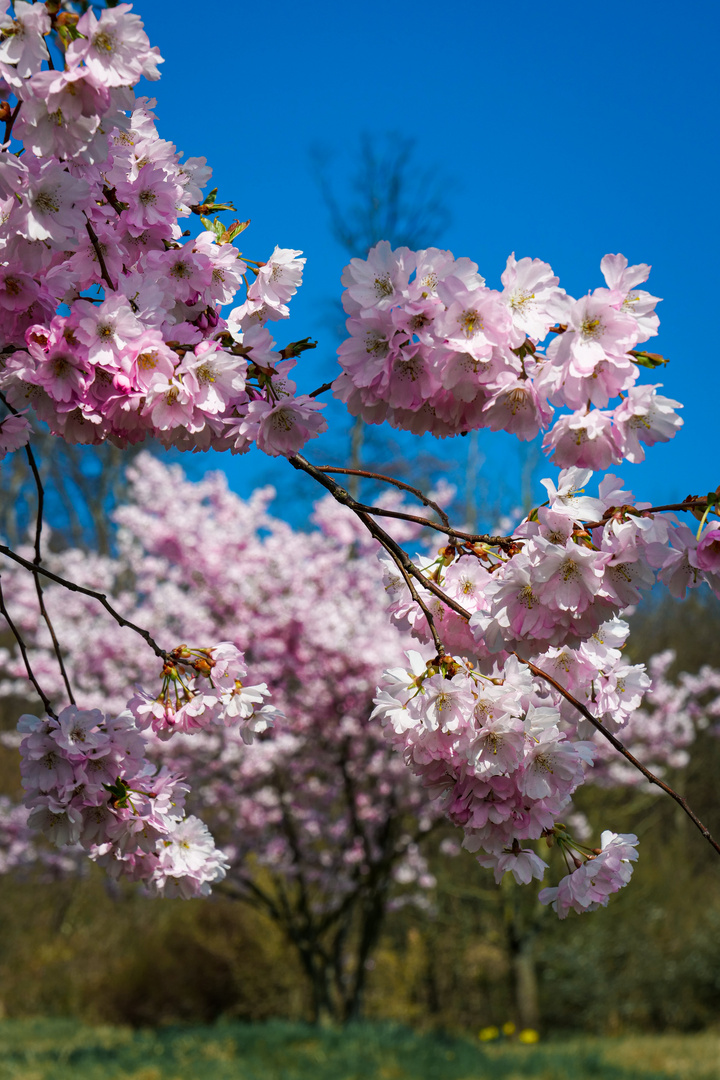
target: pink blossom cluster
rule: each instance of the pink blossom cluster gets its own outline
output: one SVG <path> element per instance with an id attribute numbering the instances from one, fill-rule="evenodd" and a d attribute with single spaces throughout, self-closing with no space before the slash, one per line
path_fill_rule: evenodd
<path id="1" fill-rule="evenodd" d="M 343 374 L 334 383 L 334 394 L 368 423 L 384 423 L 420 434 L 430 431 L 440 438 L 483 427 L 510 432 L 527 441 L 550 426 L 555 406 L 565 406 L 574 411 L 559 417 L 542 444 L 557 465 L 605 469 L 614 462 L 644 460 L 644 446 L 670 439 L 682 423 L 674 410 L 679 404 L 657 393 L 658 386 L 636 387 L 639 369 L 633 355 L 637 345 L 657 333 L 656 297 L 636 288 L 650 273 L 646 264 L 629 267 L 623 255 L 606 255 L 600 264 L 607 284 L 577 301 L 566 294 L 549 265 L 537 259 L 509 257 L 502 277 L 503 291 L 488 288 L 475 263 L 434 248 L 416 252 L 403 247 L 394 251 L 385 240 L 371 250 L 366 260 L 352 259 L 342 276 L 349 337 L 338 350 Z M 610 412 L 604 407 L 619 394 L 622 401 Z M 544 352 L 539 347 L 551 332 L 555 335 Z"/>
<path id="2" fill-rule="evenodd" d="M 232 642 L 222 642 L 210 648 L 190 649 L 184 645 L 174 650 L 164 666 L 162 690 L 156 698 L 139 686 L 127 706 L 140 730 L 150 727 L 161 739 L 167 739 L 176 733 L 192 734 L 214 724 L 234 725 L 239 728 L 244 742 L 250 744 L 255 736 L 272 726 L 280 711 L 264 700 L 271 695 L 265 683 L 246 687 L 242 681 L 247 675 L 242 655 Z"/>
<path id="3" fill-rule="evenodd" d="M 179 776 L 164 767 L 158 768 L 147 759 L 147 743 L 128 711 L 114 717 L 95 709 L 83 710 L 69 705 L 55 717 L 22 716 L 17 729 L 25 736 L 20 744 L 22 778 L 29 812 L 28 825 L 49 837 L 58 847 L 78 844 L 113 876 L 140 881 L 159 894 L 186 897 L 208 895 L 211 884 L 225 877 L 226 859 L 217 849 L 205 825 L 197 818 L 184 816 L 185 796 L 189 789 Z"/>
<path id="4" fill-rule="evenodd" d="M 570 739 L 561 728 L 561 716 L 553 700 L 533 680 L 528 670 L 512 657 L 490 677 L 480 674 L 470 664 L 451 660 L 429 665 L 417 652 L 409 651 L 410 668 L 386 669 L 373 714 L 381 719 L 389 739 L 434 798 L 439 798 L 447 816 L 465 830 L 464 847 L 479 854 L 480 865 L 494 868 L 497 881 L 509 870 L 522 884 L 544 876 L 547 864 L 522 843 L 554 835 L 557 819 L 569 805 L 572 793 L 583 782 L 585 770 L 593 762 L 594 748 L 590 742 Z"/>
<path id="5" fill-rule="evenodd" d="M 700 719 L 706 723 L 715 705 L 705 700 L 714 672 L 672 688 L 662 677 L 669 661 L 658 657 L 653 666 L 657 694 L 650 719 L 640 706 L 652 683 L 643 664 L 629 664 L 622 652 L 630 627 L 618 616 L 659 578 L 677 595 L 705 582 L 720 596 L 720 579 L 711 567 L 718 529 L 709 526 L 695 534 L 673 516 L 644 511 L 611 475 L 601 482 L 597 499 L 585 494 L 591 471 L 569 468 L 554 482 L 543 481 L 550 499 L 518 526 L 505 544 L 456 544 L 441 549 L 437 557 L 416 555 L 415 563 L 441 592 L 417 588 L 448 655 L 427 662 L 419 653 L 408 653 L 410 669 L 388 669 L 376 700 L 375 714 L 382 719 L 389 737 L 434 796 L 440 797 L 446 813 L 466 830 L 465 846 L 481 852 L 480 863 L 494 868 L 498 879 L 509 870 L 523 883 L 543 875 L 545 864 L 525 843 L 556 832 L 573 790 L 584 780 L 583 769 L 599 752 L 603 763 L 598 780 L 627 782 L 627 768 L 608 745 L 596 740 L 594 728 L 550 682 L 532 677 L 520 657 L 533 663 L 612 733 L 628 727 L 629 740 L 661 767 L 680 764 Z M 425 644 L 432 641 L 426 613 L 417 605 L 392 558 L 381 556 L 391 618 Z M 589 910 L 602 901 L 583 873 L 561 887 L 560 914 L 572 903 L 577 911 Z M 630 872 L 625 854 L 602 879 L 600 890 L 614 891 L 628 880 Z M 545 786 L 537 803 L 533 768 L 538 760 Z M 445 605 L 443 595 L 460 605 L 470 620 Z M 695 701 L 693 717 L 682 714 Z"/>
<path id="6" fill-rule="evenodd" d="M 243 227 L 239 222 L 227 229 L 203 216 L 207 228 L 194 239 L 180 229 L 179 219 L 225 206 L 200 194 L 211 173 L 203 158 L 181 159 L 174 146 L 159 137 L 148 99 L 135 100 L 131 87 L 142 77 L 155 79 L 161 57 L 150 47 L 139 17 L 122 3 L 95 16 L 91 9 L 65 31 L 64 67 L 42 68 L 50 60 L 45 38 L 59 26 L 43 4 L 15 3 L 13 16 L 1 0 L 0 96 L 11 99 L 16 154 L 7 140 L 0 154 L 0 387 L 16 410 L 31 408 L 53 431 L 73 443 L 136 443 L 150 436 L 183 450 L 228 449 L 242 453 L 254 442 L 271 455 L 292 453 L 326 426 L 316 399 L 295 393 L 297 385 L 287 377 L 300 351 L 277 352 L 266 323 L 289 316 L 287 304 L 301 282 L 303 262 L 299 251 L 277 248 L 266 264 L 243 260 L 231 241 Z M 225 321 L 222 306 L 238 302 L 241 288 L 245 298 Z"/>
<path id="7" fill-rule="evenodd" d="M 449 819 L 464 829 L 464 848 L 477 853 L 479 864 L 493 869 L 497 882 L 509 871 L 521 885 L 544 877 L 547 865 L 529 843 L 544 837 L 564 852 L 570 873 L 555 887 L 540 891 L 541 903 L 550 903 L 561 919 L 572 909 L 580 913 L 597 908 L 631 879 L 637 837 L 602 833 L 602 851 L 590 849 L 574 840 L 561 818 L 574 822 L 570 798 L 599 754 L 608 760 L 602 743 L 577 740 L 583 728 L 566 715 L 568 703 L 512 656 L 485 676 L 468 662 L 449 658 L 428 663 L 416 652 L 408 651 L 409 668 L 386 669 L 376 700 L 375 716 L 379 717 L 390 740 L 433 798 L 438 799 Z M 662 758 L 668 747 L 666 734 L 683 721 L 682 715 L 663 716 L 655 725 L 653 746 Z M 621 678 L 616 678 L 614 687 L 621 699 L 617 706 L 626 708 L 625 719 L 633 715 L 643 691 L 650 685 L 642 665 L 636 666 L 643 685 L 633 706 L 622 700 Z M 617 619 L 617 625 L 605 628 L 602 634 L 620 644 L 629 629 Z M 604 714 L 602 721 L 617 729 L 624 722 L 620 711 Z M 677 765 L 671 751 L 664 760 Z M 599 779 L 606 783 L 610 777 L 606 771 Z M 707 710 L 696 709 L 704 721 Z M 684 746 L 692 741 L 685 731 Z M 604 704 L 609 697 L 606 679 Z M 588 735 L 594 730 L 585 722 Z M 603 678 L 595 680 L 596 691 Z"/>
<path id="8" fill-rule="evenodd" d="M 584 494 L 593 473 L 574 467 L 562 471 L 557 481 L 543 480 L 549 500 L 516 528 L 506 547 L 455 550 L 449 561 L 446 548 L 436 559 L 420 556 L 415 560 L 451 599 L 461 604 L 470 617 L 469 624 L 429 591 L 421 589 L 422 597 L 432 612 L 447 650 L 482 657 L 517 651 L 526 658 L 545 653 L 558 664 L 570 663 L 558 658 L 580 647 L 573 682 L 591 682 L 597 673 L 597 634 L 601 627 L 613 621 L 659 579 L 675 597 L 683 597 L 688 589 L 706 584 L 720 597 L 718 527 L 706 526 L 700 537 L 672 514 L 651 513 L 646 504 L 634 505 L 632 493 L 623 489 L 615 476 L 608 475 L 600 483 L 597 498 Z M 425 615 L 414 603 L 393 561 L 383 556 L 386 590 L 391 598 L 390 615 L 426 642 L 430 639 Z"/>
<path id="9" fill-rule="evenodd" d="M 632 863 L 639 857 L 636 849 L 639 839 L 633 834 L 617 834 L 604 830 L 601 839 L 601 849 L 582 860 L 572 857 L 581 864 L 560 880 L 558 887 L 543 889 L 538 896 L 542 903 L 551 905 L 561 919 L 565 919 L 571 910 L 579 912 L 592 911 L 601 906 L 607 906 L 609 896 L 628 883 L 632 874 Z"/>

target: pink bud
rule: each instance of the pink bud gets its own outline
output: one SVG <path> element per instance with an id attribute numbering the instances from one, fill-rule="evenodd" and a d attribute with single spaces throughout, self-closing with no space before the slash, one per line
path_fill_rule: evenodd
<path id="1" fill-rule="evenodd" d="M 113 377 L 113 384 L 116 389 L 121 392 L 129 392 L 132 388 L 132 382 L 128 376 L 123 372 L 117 372 Z"/>

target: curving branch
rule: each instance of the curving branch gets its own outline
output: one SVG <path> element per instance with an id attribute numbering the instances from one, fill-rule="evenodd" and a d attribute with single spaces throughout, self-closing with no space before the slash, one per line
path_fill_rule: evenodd
<path id="1" fill-rule="evenodd" d="M 446 534 L 451 542 L 456 538 L 471 543 L 481 543 L 506 548 L 513 546 L 516 542 L 512 537 L 494 536 L 487 534 L 472 534 L 456 529 L 451 526 L 445 526 L 423 517 L 400 511 L 357 503 L 353 508 L 356 512 L 361 511 L 369 514 L 411 522 Z"/>
<path id="2" fill-rule="evenodd" d="M 369 516 L 368 512 L 362 509 L 362 504 L 356 502 L 348 492 L 301 455 L 295 454 L 287 460 L 293 467 L 308 474 L 329 491 L 338 502 L 352 510 L 363 522 L 370 533 L 409 574 L 421 583 L 424 588 L 433 593 L 449 607 L 467 621 L 471 615 L 459 604 L 451 598 L 433 581 L 425 577 L 415 565 L 401 546 Z"/>
<path id="3" fill-rule="evenodd" d="M 95 599 L 111 616 L 121 627 L 127 628 L 138 634 L 148 645 L 157 656 L 164 661 L 172 660 L 171 654 L 161 649 L 150 633 L 124 617 L 108 601 L 106 594 L 80 585 L 28 560 L 24 558 L 5 545 L 0 544 L 0 553 L 33 573 L 38 573 L 73 592 L 79 593 Z"/>
<path id="4" fill-rule="evenodd" d="M 102 189 L 104 195 L 107 201 L 113 208 L 118 216 L 120 216 L 126 208 L 123 204 L 119 202 L 116 196 L 115 188 L 111 188 L 107 185 L 104 185 Z"/>
<path id="5" fill-rule="evenodd" d="M 103 255 L 99 239 L 90 221 L 86 219 L 86 229 L 97 257 L 103 279 L 112 291 L 116 291 L 116 287 L 111 280 Z"/>
<path id="6" fill-rule="evenodd" d="M 31 682 L 41 700 L 47 714 L 57 720 L 57 715 L 49 699 L 40 685 L 32 669 L 24 640 L 11 617 L 5 603 L 1 582 L 0 583 L 0 613 L 4 617 L 11 632 L 16 641 L 22 657 L 29 681 Z"/>
<path id="7" fill-rule="evenodd" d="M 548 683 L 566 700 L 575 707 L 590 724 L 631 764 L 652 784 L 658 786 L 678 804 L 714 849 L 720 855 L 720 845 L 712 836 L 707 828 L 692 810 L 685 798 L 643 765 L 624 745 L 616 736 L 606 729 L 602 723 L 579 701 L 551 676 L 530 661 L 524 660 L 513 652 L 516 657 L 528 666 L 532 674 Z"/>
<path id="8" fill-rule="evenodd" d="M 37 503 L 34 548 L 35 553 L 33 561 L 35 567 L 33 574 L 40 613 L 47 627 L 64 684 L 70 703 L 74 705 L 75 701 L 58 639 L 44 601 L 44 595 L 40 581 L 39 568 L 42 561 L 41 544 L 42 535 L 45 493 L 34 453 L 28 442 L 25 447 L 25 451 L 29 466 L 32 473 L 36 489 Z M 0 399 L 11 414 L 17 416 L 21 414 L 8 402 L 4 394 L 0 393 Z"/>
<path id="9" fill-rule="evenodd" d="M 707 496 L 692 496 L 681 502 L 649 507 L 640 509 L 634 506 L 609 507 L 605 513 L 601 521 L 586 523 L 584 527 L 588 530 L 604 526 L 616 513 L 621 512 L 641 517 L 656 513 L 669 512 L 691 512 L 703 510 L 719 505 Z"/>
<path id="10" fill-rule="evenodd" d="M 13 128 L 23 102 L 20 99 L 12 112 L 2 117 L 5 121 L 5 129 L 3 141 L 6 145 L 9 143 L 12 133 Z"/>
<path id="11" fill-rule="evenodd" d="M 28 442 L 25 447 L 26 454 L 35 483 L 37 494 L 37 506 L 34 545 L 35 554 L 33 559 L 34 569 L 33 574 L 38 602 L 39 610 L 49 632 L 53 648 L 69 700 L 72 705 L 76 704 L 58 639 L 44 601 L 44 595 L 40 580 L 40 569 L 42 561 L 41 542 L 43 523 L 44 501 L 44 488 L 42 483 L 34 454 Z"/>
<path id="12" fill-rule="evenodd" d="M 322 472 L 341 474 L 367 478 L 387 483 L 412 494 L 424 504 L 436 512 L 447 529 L 451 529 L 448 515 L 438 503 L 428 497 L 419 489 L 405 482 L 390 476 L 367 470 L 352 468 L 343 468 L 331 466 L 317 466 L 318 470 Z"/>
<path id="13" fill-rule="evenodd" d="M 386 548 L 391 557 L 398 567 L 414 602 L 420 607 L 424 614 L 439 658 L 445 655 L 445 650 L 435 624 L 434 617 L 429 609 L 419 595 L 413 583 L 410 575 L 403 564 L 403 560 L 398 556 L 392 548 Z M 366 523 L 371 520 L 359 512 L 358 516 Z"/>
<path id="14" fill-rule="evenodd" d="M 415 565 L 401 546 L 383 529 L 372 518 L 364 507 L 350 496 L 348 492 L 301 455 L 296 454 L 288 459 L 293 467 L 308 474 L 329 491 L 340 504 L 346 506 L 356 514 L 371 534 L 391 556 L 402 573 L 411 590 L 411 594 L 424 612 L 431 627 L 433 622 L 432 615 L 417 595 L 416 590 L 410 586 L 409 578 L 414 577 L 427 590 L 434 593 L 439 599 L 463 618 L 469 621 L 470 615 L 464 608 L 451 598 L 433 581 L 425 577 Z"/>

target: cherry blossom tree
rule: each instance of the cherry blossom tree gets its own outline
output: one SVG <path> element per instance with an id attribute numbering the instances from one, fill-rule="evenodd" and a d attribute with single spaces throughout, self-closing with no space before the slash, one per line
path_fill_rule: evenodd
<path id="1" fill-rule="evenodd" d="M 83 553 L 69 550 L 51 558 L 48 566 L 75 564 L 78 578 L 89 585 L 112 583 L 112 603 L 133 613 L 158 636 L 174 635 L 182 627 L 199 640 L 234 640 L 252 663 L 261 701 L 268 685 L 285 717 L 257 740 L 258 712 L 242 727 L 243 716 L 194 734 L 168 734 L 166 710 L 150 713 L 157 734 L 147 752 L 155 764 L 192 781 L 192 809 L 211 825 L 226 857 L 224 891 L 262 909 L 280 925 L 300 959 L 311 989 L 314 1015 L 348 1019 L 360 1009 L 367 966 L 390 904 L 418 900 L 433 883 L 418 845 L 442 819 L 441 811 L 391 748 L 378 725 L 368 723 L 379 669 L 391 658 L 401 664 L 406 640 L 386 620 L 384 593 L 378 587 L 374 542 L 352 516 L 328 497 L 315 507 L 316 529 L 299 533 L 267 512 L 272 489 L 259 491 L 246 503 L 230 492 L 221 473 L 196 484 L 144 452 L 130 472 L 130 502 L 117 511 L 118 557 L 98 557 L 82 572 Z M 101 636 L 97 634 L 94 599 L 81 594 L 68 606 L 62 586 L 51 584 L 44 593 L 58 637 L 78 644 L 67 659 L 68 678 L 90 708 L 121 712 L 126 700 L 126 673 L 133 668 L 149 682 L 157 672 L 152 654 L 138 653 L 136 636 L 111 621 Z M 16 564 L 4 574 L 6 604 L 21 613 L 19 628 L 29 646 L 32 668 L 54 698 L 64 690 L 46 625 L 39 618 L 31 576 Z M 0 658 L 7 674 L 0 695 L 22 694 L 26 685 L 21 657 L 8 650 Z M 50 769 L 46 741 L 34 749 L 26 778 Z M 193 733 L 194 721 L 175 713 L 173 727 Z M 154 700 L 139 693 L 133 707 L 139 713 Z M 22 821 L 21 808 L 7 806 L 13 821 Z"/>
<path id="2" fill-rule="evenodd" d="M 643 346 L 658 332 L 657 298 L 643 288 L 651 268 L 611 253 L 600 261 L 604 283 L 579 299 L 567 295 L 547 262 L 510 254 L 498 290 L 489 288 L 472 259 L 433 248 L 417 252 L 382 241 L 342 274 L 348 337 L 339 350 L 340 375 L 312 392 L 298 392 L 295 367 L 313 343 L 305 336 L 277 346 L 305 265 L 299 250 L 277 247 L 267 259 L 250 258 L 234 245 L 249 223 L 216 216 L 235 209 L 204 190 L 211 174 L 203 158 L 182 159 L 158 134 L 152 103 L 132 93 L 140 78 L 157 79 L 162 58 L 128 3 L 82 13 L 69 2 L 0 1 L 0 121 L 6 124 L 0 160 L 2 333 L 0 387 L 7 412 L 0 429 L 1 452 L 24 451 L 38 488 L 38 510 L 31 552 L 0 546 L 3 557 L 25 571 L 63 684 L 38 667 L 25 639 L 26 606 L 0 596 L 0 608 L 45 715 L 19 719 L 29 821 L 62 844 L 79 842 L 93 859 L 162 893 L 204 896 L 231 866 L 201 819 L 185 812 L 189 788 L 173 764 L 154 764 L 154 741 L 196 740 L 194 754 L 229 729 L 246 744 L 284 721 L 253 669 L 262 618 L 234 641 L 209 642 L 194 613 L 204 581 L 191 565 L 183 582 L 193 597 L 172 608 L 172 589 L 160 579 L 139 581 L 114 604 L 106 580 L 81 584 L 103 565 L 66 560 L 60 572 L 46 565 L 42 549 L 43 491 L 30 440 L 30 411 L 68 443 L 135 445 L 150 437 L 179 450 L 245 452 L 253 443 L 323 487 L 379 545 L 390 619 L 416 642 L 379 677 L 373 720 L 484 865 L 527 884 L 548 868 L 533 845 L 542 838 L 562 851 L 568 874 L 539 894 L 560 916 L 594 909 L 630 880 L 637 837 L 606 830 L 595 847 L 574 838 L 562 819 L 605 741 L 629 764 L 676 800 L 718 854 L 720 847 L 685 800 L 629 750 L 619 736 L 651 684 L 641 665 L 626 665 L 619 648 L 628 633 L 621 614 L 658 580 L 676 597 L 701 584 L 720 594 L 719 492 L 657 507 L 636 499 L 613 474 L 592 482 L 592 472 L 642 460 L 650 446 L 673 438 L 682 424 L 676 403 L 640 377 L 666 361 Z M 473 534 L 451 523 L 439 502 L 411 488 L 424 512 L 354 499 L 332 476 L 349 470 L 312 463 L 299 451 L 326 427 L 321 398 L 330 392 L 366 422 L 445 439 L 482 428 L 510 432 L 524 442 L 537 438 L 558 474 L 543 480 L 545 499 L 510 535 Z M 95 705 L 76 647 L 44 600 L 48 581 L 97 604 L 137 643 L 117 677 L 124 691 Z M 440 550 L 407 554 L 407 524 L 427 526 L 443 536 Z M 160 662 L 159 687 L 144 679 L 139 642 Z M 311 564 L 283 551 L 300 587 Z M 153 634 L 152 608 L 162 604 L 170 621 Z M 204 230 L 195 235 L 179 223 L 195 214 Z M 252 564 L 239 552 L 239 573 L 252 574 Z M 113 670 L 114 650 L 107 648 L 102 664 Z M 372 475 L 376 483 L 400 486 L 392 477 Z M 699 518 L 691 529 L 677 514 Z M 177 535 L 191 528 L 183 513 Z"/>

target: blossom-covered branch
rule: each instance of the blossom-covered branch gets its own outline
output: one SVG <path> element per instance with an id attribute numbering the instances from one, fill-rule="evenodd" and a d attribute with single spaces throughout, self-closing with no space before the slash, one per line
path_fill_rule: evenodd
<path id="1" fill-rule="evenodd" d="M 282 328 L 305 267 L 299 250 L 278 247 L 264 260 L 241 253 L 234 244 L 251 222 L 218 217 L 236 208 L 205 189 L 211 174 L 203 157 L 185 160 L 158 133 L 153 101 L 133 97 L 139 79 L 156 80 L 161 59 L 128 3 L 78 17 L 49 2 L 0 1 L 0 115 L 7 129 L 0 155 L 0 387 L 10 413 L 0 421 L 0 456 L 29 443 L 28 409 L 68 442 L 127 446 L 151 437 L 174 449 L 246 452 L 252 445 L 314 478 L 349 515 L 331 525 L 352 538 L 354 553 L 379 549 L 392 624 L 420 645 L 385 671 L 372 714 L 430 797 L 465 833 L 465 843 L 498 877 L 510 870 L 520 882 L 543 876 L 545 865 L 531 844 L 544 838 L 561 849 L 569 874 L 540 896 L 562 916 L 601 905 L 630 878 L 637 839 L 605 831 L 598 849 L 576 842 L 560 820 L 597 757 L 596 730 L 649 780 L 666 790 L 719 849 L 682 797 L 652 773 L 616 736 L 637 712 L 651 683 L 642 665 L 627 665 L 621 651 L 629 630 L 621 615 L 659 580 L 676 597 L 704 584 L 720 595 L 718 492 L 655 508 L 635 499 L 612 474 L 600 479 L 597 495 L 586 494 L 593 472 L 643 460 L 649 447 L 673 439 L 682 425 L 676 402 L 639 378 L 667 361 L 642 346 L 658 333 L 657 298 L 644 289 L 651 267 L 611 253 L 599 263 L 605 284 L 577 299 L 567 294 L 547 262 L 509 255 L 497 290 L 489 287 L 474 261 L 437 248 L 415 251 L 381 242 L 343 271 L 348 336 L 339 349 L 340 376 L 306 395 L 290 375 L 315 343 L 305 335 L 278 347 L 269 327 Z M 173 591 L 138 553 L 127 557 L 138 587 L 117 604 L 106 598 L 107 565 L 93 565 L 104 590 L 74 583 L 78 562 L 72 574 L 44 568 L 41 548 L 44 493 L 32 450 L 26 447 L 38 495 L 33 559 L 0 545 L 13 567 L 13 606 L 24 593 L 14 568 L 29 571 L 55 666 L 47 669 L 31 604 L 19 603 L 16 623 L 0 601 L 29 680 L 41 694 L 48 716 L 22 719 L 24 773 L 32 819 L 59 842 L 80 842 L 92 857 L 159 890 L 201 895 L 231 867 L 200 822 L 182 813 L 186 789 L 172 770 L 152 772 L 149 741 L 211 747 L 207 769 L 218 768 L 215 808 L 242 777 L 235 768 L 240 744 L 252 744 L 272 780 L 270 800 L 288 874 L 295 874 L 297 909 L 285 881 L 278 881 L 272 902 L 296 936 L 314 924 L 315 946 L 303 956 L 310 969 L 329 954 L 309 902 L 318 875 L 292 803 L 289 758 L 262 751 L 281 712 L 268 702 L 270 680 L 250 684 L 238 641 L 187 631 L 201 600 L 185 601 L 188 582 L 213 583 L 222 604 L 228 582 L 197 573 L 201 549 L 189 561 L 169 627 L 148 597 Z M 536 438 L 560 475 L 543 480 L 547 500 L 505 537 L 454 529 L 439 501 L 385 475 L 311 464 L 299 451 L 327 427 L 318 397 L 328 390 L 362 420 L 445 439 L 483 428 Z M 350 752 L 362 734 L 344 699 L 331 699 L 348 728 L 339 764 L 348 811 L 345 860 L 370 867 L 348 874 L 373 911 L 398 848 L 408 864 L 411 843 L 396 838 L 393 814 L 375 834 L 367 826 L 358 777 L 362 767 Z M 77 658 L 65 657 L 44 600 L 41 578 L 70 591 L 83 614 L 85 601 L 99 602 L 115 623 L 93 648 L 105 653 L 87 677 Z M 88 704 L 116 665 L 110 634 L 138 634 L 161 663 L 160 686 L 149 690 L 138 652 L 126 649 L 117 709 Z M 367 477 L 418 497 L 439 521 L 411 513 L 394 491 L 372 505 L 359 502 L 331 477 L 334 472 Z M 447 544 L 409 557 L 406 542 L 429 529 L 445 533 Z M 283 547 L 266 573 L 272 582 L 292 563 L 294 590 L 304 577 Z M 71 704 L 55 715 L 39 685 L 56 686 L 57 673 Z M 324 594 L 339 592 L 346 570 L 330 556 Z M 189 510 L 165 543 L 177 553 Z M 689 508 L 700 521 L 695 532 L 674 515 Z M 166 652 L 156 643 L 159 631 L 183 643 Z M 247 574 L 247 537 L 237 554 L 237 573 Z M 134 622 L 119 612 L 132 606 L 152 616 Z M 378 927 L 373 916 L 359 936 L 368 943 Z M 143 683 L 129 690 L 128 673 L 140 670 Z M 221 745 L 231 758 L 218 764 L 211 756 Z M 363 618 L 347 608 L 354 634 Z M 86 696 L 81 709 L 73 703 L 78 684 Z M 199 217 L 199 235 L 180 225 Z M 231 577 L 224 553 L 215 562 Z M 348 629 L 333 618 L 335 636 Z"/>

